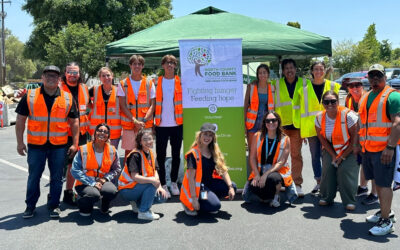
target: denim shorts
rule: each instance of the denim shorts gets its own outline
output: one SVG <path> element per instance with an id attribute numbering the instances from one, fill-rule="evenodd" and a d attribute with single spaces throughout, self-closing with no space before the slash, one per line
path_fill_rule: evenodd
<path id="1" fill-rule="evenodd" d="M 382 152 L 366 152 L 362 154 L 362 165 L 364 173 L 366 180 L 374 179 L 376 184 L 381 187 L 391 187 L 393 179 L 395 163 L 395 155 L 390 163 L 386 165 L 382 164 L 380 159 Z"/>

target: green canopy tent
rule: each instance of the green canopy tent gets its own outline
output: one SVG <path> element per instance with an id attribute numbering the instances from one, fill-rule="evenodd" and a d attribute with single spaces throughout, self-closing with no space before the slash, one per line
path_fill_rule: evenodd
<path id="1" fill-rule="evenodd" d="M 133 54 L 140 54 L 146 58 L 146 66 L 159 65 L 161 57 L 167 54 L 172 54 L 179 58 L 179 49 L 178 40 L 185 39 L 217 39 L 242 38 L 242 45 L 243 63 L 267 61 L 277 60 L 277 58 L 289 57 L 296 59 L 313 56 L 312 57 L 331 55 L 331 39 L 327 37 L 322 36 L 303 30 L 270 21 L 227 12 L 210 6 L 189 15 L 165 21 L 146 29 L 119 40 L 106 45 L 106 56 L 109 58 L 125 58 L 129 57 Z"/>

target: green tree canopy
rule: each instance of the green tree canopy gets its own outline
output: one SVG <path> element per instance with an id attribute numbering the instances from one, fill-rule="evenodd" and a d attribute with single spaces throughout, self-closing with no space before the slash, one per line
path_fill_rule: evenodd
<path id="1" fill-rule="evenodd" d="M 375 24 L 373 23 L 368 27 L 367 32 L 364 36 L 363 40 L 360 43 L 361 47 L 366 50 L 366 51 L 368 55 L 368 59 L 367 61 L 369 64 L 378 62 L 380 58 L 380 50 L 381 46 L 379 42 L 376 37 L 376 33 Z"/>
<path id="2" fill-rule="evenodd" d="M 24 48 L 24 43 L 20 42 L 17 37 L 12 35 L 10 31 L 5 30 L 5 45 L 6 49 L 5 53 L 6 61 L 6 76 L 9 81 L 24 81 L 28 78 L 32 77 L 32 76 L 36 70 L 36 68 L 32 60 L 24 58 L 23 54 Z"/>
<path id="3" fill-rule="evenodd" d="M 351 40 L 346 40 L 339 42 L 335 43 L 333 50 L 332 60 L 335 68 L 339 68 L 342 74 L 344 73 L 361 70 L 364 64 L 368 58 L 368 49 L 364 48 L 364 44 L 360 43 L 358 45 L 353 43 Z"/>
<path id="4" fill-rule="evenodd" d="M 301 26 L 299 22 L 290 22 L 290 21 L 286 24 L 289 26 L 291 26 L 296 28 L 301 29 Z"/>
<path id="5" fill-rule="evenodd" d="M 33 16 L 34 29 L 27 43 L 26 55 L 35 59 L 45 59 L 47 54 L 45 49 L 45 45 L 50 42 L 50 38 L 62 30 L 69 22 L 72 24 L 85 22 L 90 29 L 102 30 L 108 28 L 114 39 L 120 39 L 131 34 L 151 26 L 164 20 L 172 18 L 170 13 L 171 7 L 171 0 L 82 0 L 78 1 L 70 0 L 26 0 L 23 9 Z"/>
<path id="6" fill-rule="evenodd" d="M 55 35 L 50 38 L 50 42 L 45 45 L 45 49 L 47 53 L 46 60 L 58 66 L 62 69 L 69 62 L 73 61 L 78 62 L 82 71 L 92 76 L 96 75 L 97 71 L 104 65 L 105 51 L 105 45 L 112 41 L 111 27 L 102 29 L 97 25 L 93 28 L 89 28 L 87 23 L 80 24 L 76 23 L 77 24 L 68 23 L 66 27 Z"/>
<path id="7" fill-rule="evenodd" d="M 384 40 L 383 40 L 380 45 L 380 59 L 384 61 L 389 62 L 391 60 L 391 56 L 392 46 L 388 39 Z"/>

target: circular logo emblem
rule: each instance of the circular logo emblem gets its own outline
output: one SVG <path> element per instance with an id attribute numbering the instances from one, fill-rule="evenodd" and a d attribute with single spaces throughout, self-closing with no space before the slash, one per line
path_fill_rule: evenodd
<path id="1" fill-rule="evenodd" d="M 210 104 L 208 108 L 210 113 L 212 113 L 212 114 L 217 112 L 217 106 L 215 104 L 211 104 L 211 106 Z"/>

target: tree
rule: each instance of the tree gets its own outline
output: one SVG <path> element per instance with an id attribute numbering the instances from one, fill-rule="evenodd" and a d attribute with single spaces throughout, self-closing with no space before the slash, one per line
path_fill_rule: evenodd
<path id="1" fill-rule="evenodd" d="M 20 42 L 17 37 L 12 35 L 10 31 L 5 30 L 5 45 L 6 51 L 5 49 L 6 65 L 6 76 L 9 81 L 24 81 L 32 76 L 36 70 L 34 63 L 29 59 L 24 58 L 23 54 L 24 48 L 24 43 Z"/>
<path id="2" fill-rule="evenodd" d="M 55 35 L 50 38 L 50 42 L 45 45 L 45 50 L 47 54 L 46 60 L 62 68 L 69 62 L 73 61 L 78 62 L 82 71 L 92 76 L 96 75 L 99 68 L 104 65 L 105 57 L 105 45 L 112 41 L 111 26 L 102 30 L 97 24 L 94 28 L 89 28 L 88 23 L 76 24 L 68 23 L 66 27 Z"/>
<path id="3" fill-rule="evenodd" d="M 300 29 L 301 29 L 301 26 L 299 22 L 288 22 L 287 25 L 290 26 Z"/>
<path id="4" fill-rule="evenodd" d="M 391 58 L 391 52 L 392 50 L 391 43 L 389 43 L 388 39 L 384 40 L 380 43 L 380 59 L 386 62 L 390 62 Z"/>
<path id="5" fill-rule="evenodd" d="M 367 32 L 364 36 L 363 40 L 360 43 L 362 47 L 362 48 L 366 49 L 368 56 L 368 63 L 372 64 L 378 62 L 380 58 L 380 49 L 381 47 L 379 42 L 376 37 L 376 33 L 375 24 L 373 23 L 368 27 Z"/>
<path id="6" fill-rule="evenodd" d="M 395 60 L 396 60 L 400 59 L 400 48 L 394 48 L 396 49 L 392 50 L 391 54 L 391 58 Z"/>
<path id="7" fill-rule="evenodd" d="M 355 44 L 350 40 L 345 40 L 335 43 L 333 50 L 332 60 L 335 68 L 339 68 L 342 74 L 345 73 L 354 71 L 362 69 L 363 65 L 367 62 L 368 58 L 368 52 L 363 43 Z"/>
<path id="8" fill-rule="evenodd" d="M 30 58 L 41 59 L 46 59 L 45 44 L 49 43 L 51 37 L 62 31 L 69 22 L 72 24 L 80 23 L 81 24 L 85 22 L 89 28 L 93 29 L 98 26 L 97 30 L 102 30 L 108 27 L 114 39 L 120 39 L 141 30 L 167 19 L 173 18 L 170 13 L 171 7 L 171 0 L 83 0 L 77 1 L 67 0 L 26 0 L 23 9 L 33 16 L 34 29 L 26 45 L 27 46 L 26 53 Z"/>

